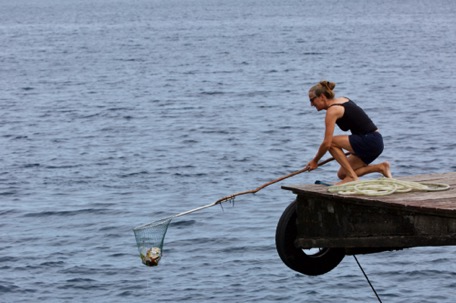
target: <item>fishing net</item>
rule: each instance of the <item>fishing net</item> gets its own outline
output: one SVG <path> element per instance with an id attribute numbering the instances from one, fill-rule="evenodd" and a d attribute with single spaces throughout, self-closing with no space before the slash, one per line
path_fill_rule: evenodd
<path id="1" fill-rule="evenodd" d="M 170 223 L 175 216 L 166 218 L 144 225 L 139 226 L 133 229 L 135 236 L 137 245 L 141 259 L 143 264 L 147 266 L 157 266 L 162 256 L 163 247 L 164 239 Z"/>
<path id="2" fill-rule="evenodd" d="M 234 198 L 241 195 L 249 194 L 253 194 L 272 184 L 276 183 L 285 179 L 310 170 L 308 166 L 303 168 L 303 169 L 296 171 L 264 184 L 255 189 L 239 192 L 222 198 L 210 204 L 205 205 L 177 214 L 173 216 L 158 220 L 151 223 L 139 226 L 133 229 L 135 236 L 138 249 L 143 264 L 147 266 L 157 266 L 161 258 L 162 259 L 164 239 L 170 223 L 174 218 L 189 214 L 212 206 L 220 204 L 223 202 L 232 202 L 234 205 Z M 334 160 L 334 158 L 330 158 L 317 164 L 320 166 Z"/>
<path id="3" fill-rule="evenodd" d="M 219 204 L 223 202 L 230 201 L 234 204 L 234 196 L 231 195 L 220 199 L 213 203 L 195 208 L 154 222 L 136 227 L 133 229 L 135 236 L 138 249 L 143 264 L 147 266 L 157 266 L 162 256 L 164 240 L 167 231 L 170 223 L 175 218 L 185 215 Z M 243 194 L 242 192 L 237 194 Z"/>

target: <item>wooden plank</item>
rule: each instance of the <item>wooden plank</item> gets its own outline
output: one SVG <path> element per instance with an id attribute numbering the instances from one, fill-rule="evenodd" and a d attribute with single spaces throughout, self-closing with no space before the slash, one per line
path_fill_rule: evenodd
<path id="1" fill-rule="evenodd" d="M 340 201 L 324 199 L 317 197 L 299 195 L 297 199 L 297 235 L 296 244 L 301 247 L 400 247 L 450 245 L 456 245 L 456 218 L 432 214 L 412 212 L 407 208 L 400 209 L 345 203 L 340 203 Z"/>
<path id="2" fill-rule="evenodd" d="M 377 206 L 395 208 L 406 208 L 410 211 L 423 212 L 448 216 L 452 217 L 456 217 L 456 172 L 451 172 L 440 174 L 431 174 L 402 177 L 396 179 L 403 180 L 421 182 L 442 183 L 450 185 L 450 189 L 445 191 L 429 192 L 423 192 L 419 191 L 406 193 L 395 193 L 391 195 L 378 197 L 360 196 L 343 196 L 336 193 L 329 193 L 327 186 L 311 184 L 303 185 L 296 185 L 282 186 L 283 189 L 290 190 L 299 195 L 306 195 L 319 196 L 325 199 L 332 199 L 340 201 L 344 203 L 362 204 L 366 206 Z"/>
<path id="3" fill-rule="evenodd" d="M 360 237 L 330 238 L 315 238 L 311 239 L 307 238 L 297 238 L 294 244 L 299 247 L 306 248 L 324 247 L 329 248 L 338 248 L 342 247 L 347 248 L 390 248 L 391 250 L 421 246 L 454 246 L 455 244 L 456 234 L 452 234 L 448 235 L 442 235 L 441 237 L 429 236 L 382 236 Z"/>
<path id="4" fill-rule="evenodd" d="M 433 174 L 405 177 L 397 179 L 412 181 L 450 184 L 450 189 L 445 191 L 397 193 L 387 196 L 348 196 L 327 192 L 328 187 L 321 185 L 305 185 L 283 186 L 284 189 L 290 190 L 297 194 L 297 237 L 295 244 L 301 248 L 316 247 L 376 248 L 401 248 L 417 246 L 427 246 L 456 245 L 456 172 L 441 174 Z"/>

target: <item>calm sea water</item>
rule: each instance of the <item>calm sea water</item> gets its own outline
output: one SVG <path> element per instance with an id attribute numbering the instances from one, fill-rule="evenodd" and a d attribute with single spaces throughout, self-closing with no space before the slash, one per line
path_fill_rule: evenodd
<path id="1" fill-rule="evenodd" d="M 384 135 L 386 150 L 378 161 L 389 160 L 395 176 L 455 171 L 455 140 L 456 3 L 450 0 L 418 1 L 314 1 L 122 0 L 12 1 L 0 0 L 0 240 L 0 302 L 373 302 L 377 301 L 351 256 L 346 257 L 338 267 L 326 275 L 310 277 L 294 273 L 281 262 L 275 250 L 274 237 L 277 220 L 295 195 L 274 185 L 255 194 L 237 198 L 234 206 L 215 207 L 173 220 L 165 240 L 163 260 L 156 269 L 140 264 L 132 227 L 213 202 L 226 195 L 253 188 L 304 166 L 314 155 L 323 135 L 323 114 L 309 107 L 307 89 L 322 78 L 337 82 L 336 94 L 350 97 L 367 110 Z M 358 256 L 383 302 L 453 302 L 456 292 L 455 247 L 430 247 Z M 338 166 L 333 162 L 313 172 L 294 177 L 282 183 L 312 183 L 317 179 L 334 180 Z"/>

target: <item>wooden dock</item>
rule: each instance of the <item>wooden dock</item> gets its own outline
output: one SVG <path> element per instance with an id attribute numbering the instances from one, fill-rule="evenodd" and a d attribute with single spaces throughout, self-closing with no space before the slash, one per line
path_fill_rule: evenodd
<path id="1" fill-rule="evenodd" d="M 282 259 L 292 269 L 309 274 L 321 274 L 325 272 L 318 271 L 314 273 L 303 270 L 298 270 L 300 263 L 308 255 L 302 255 L 299 251 L 311 248 L 324 248 L 339 252 L 339 257 L 348 254 L 368 253 L 422 246 L 456 245 L 456 171 L 442 174 L 430 174 L 405 177 L 400 177 L 396 179 L 409 181 L 450 184 L 450 189 L 445 191 L 431 192 L 416 191 L 405 193 L 396 193 L 386 196 L 365 196 L 355 195 L 347 196 L 328 192 L 328 187 L 323 185 L 292 185 L 282 186 L 283 189 L 291 191 L 297 195 L 296 200 L 283 214 L 276 232 L 276 240 L 277 248 Z M 286 243 L 294 240 L 294 244 Z"/>

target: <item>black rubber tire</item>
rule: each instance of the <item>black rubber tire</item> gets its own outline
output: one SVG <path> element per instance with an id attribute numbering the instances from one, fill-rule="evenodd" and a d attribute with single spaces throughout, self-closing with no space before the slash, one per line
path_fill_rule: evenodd
<path id="1" fill-rule="evenodd" d="M 296 221 L 297 217 L 296 206 L 296 201 L 294 201 L 286 208 L 279 220 L 276 231 L 276 249 L 282 261 L 291 269 L 306 275 L 313 276 L 325 274 L 333 269 L 341 262 L 345 255 L 345 250 L 342 248 L 326 248 L 312 249 L 313 251 L 317 250 L 317 252 L 315 253 L 296 247 L 294 243 L 297 236 L 297 232 Z"/>

